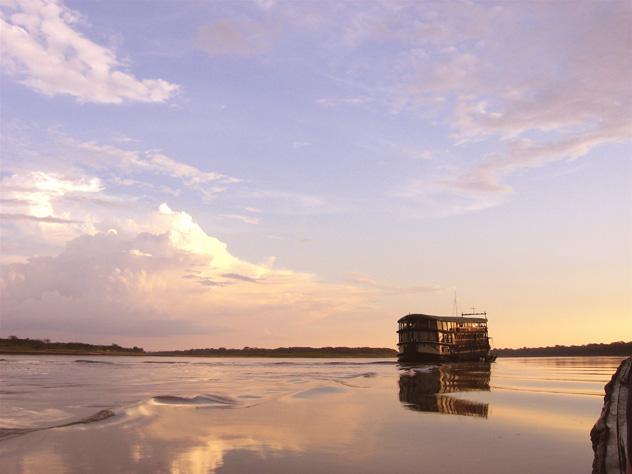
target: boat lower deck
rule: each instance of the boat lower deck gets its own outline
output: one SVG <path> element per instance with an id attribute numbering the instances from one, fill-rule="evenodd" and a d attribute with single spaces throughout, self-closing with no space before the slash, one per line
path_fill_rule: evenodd
<path id="1" fill-rule="evenodd" d="M 438 354 L 414 352 L 407 353 L 398 354 L 398 361 L 401 363 L 428 363 L 451 362 L 493 362 L 496 358 L 496 356 L 485 353 L 453 354 Z"/>

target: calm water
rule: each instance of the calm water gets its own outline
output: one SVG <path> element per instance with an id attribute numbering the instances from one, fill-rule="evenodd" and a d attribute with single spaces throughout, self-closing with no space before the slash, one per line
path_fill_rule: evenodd
<path id="1" fill-rule="evenodd" d="M 573 473 L 590 472 L 592 458 L 589 431 L 601 411 L 603 388 L 622 359 L 615 357 L 545 358 L 501 359 L 492 364 L 401 367 L 390 360 L 343 359 L 230 359 L 58 356 L 0 356 L 0 469 L 3 473 L 110 472 L 184 473 L 239 472 L 294 472 Z M 89 418 L 101 411 L 98 422 Z M 79 420 L 83 423 L 59 427 Z"/>

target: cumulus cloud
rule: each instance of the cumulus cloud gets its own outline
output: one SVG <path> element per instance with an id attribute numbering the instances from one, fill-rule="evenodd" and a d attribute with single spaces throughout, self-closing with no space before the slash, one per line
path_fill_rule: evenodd
<path id="1" fill-rule="evenodd" d="M 51 96 L 62 94 L 73 96 L 81 102 L 118 104 L 124 102 L 164 102 L 178 90 L 178 86 L 162 79 L 139 79 L 124 70 L 124 66 L 113 51 L 90 40 L 77 29 L 81 21 L 79 13 L 54 0 L 12 0 L 2 3 L 0 14 L 0 30 L 2 49 L 2 65 L 4 70 L 35 91 Z"/>
<path id="2" fill-rule="evenodd" d="M 354 285 L 321 282 L 313 275 L 274 267 L 271 261 L 253 264 L 229 253 L 227 244 L 209 235 L 187 213 L 174 211 L 164 203 L 155 217 L 155 231 L 132 234 L 112 230 L 79 237 L 70 241 L 61 253 L 52 257 L 32 257 L 27 263 L 7 265 L 0 278 L 0 293 L 3 310 L 3 331 L 29 330 L 52 331 L 59 329 L 76 334 L 96 334 L 154 336 L 195 334 L 225 330 L 244 334 L 246 340 L 270 324 L 300 325 L 328 316 L 339 315 L 360 307 L 371 291 Z"/>
<path id="3" fill-rule="evenodd" d="M 11 252 L 10 248 L 22 248 L 28 254 L 33 250 L 24 248 L 25 242 L 37 239 L 40 243 L 59 244 L 84 233 L 94 231 L 93 221 L 86 212 L 79 214 L 69 212 L 65 206 L 58 206 L 59 200 L 89 199 L 101 193 L 104 187 L 100 179 L 75 173 L 66 174 L 38 171 L 9 174 L 0 180 L 0 189 L 2 196 L 0 219 L 2 226 L 2 261 L 20 258 Z"/>
<path id="4" fill-rule="evenodd" d="M 76 177 L 66 176 L 56 173 L 50 173 L 37 171 L 20 174 L 14 174 L 4 177 L 0 183 L 5 199 L 4 204 L 9 205 L 27 206 L 29 215 L 40 218 L 49 217 L 54 217 L 53 200 L 74 193 L 88 194 L 97 193 L 103 190 L 103 186 L 99 178 L 88 178 L 81 176 Z"/>

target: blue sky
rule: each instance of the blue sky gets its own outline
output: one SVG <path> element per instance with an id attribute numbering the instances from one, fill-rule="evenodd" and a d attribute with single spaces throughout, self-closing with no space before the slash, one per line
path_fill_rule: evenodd
<path id="1" fill-rule="evenodd" d="M 8 1 L 2 5 L 1 129 L 3 333 L 90 340 L 110 338 L 158 347 L 197 345 L 394 345 L 393 322 L 404 312 L 451 313 L 455 289 L 463 307 L 477 306 L 490 312 L 497 346 L 616 341 L 632 331 L 630 149 L 632 99 L 631 8 L 628 2 L 500 2 L 53 2 Z M 571 329 L 552 333 L 551 322 Z M 518 331 L 528 317 L 532 324 Z"/>

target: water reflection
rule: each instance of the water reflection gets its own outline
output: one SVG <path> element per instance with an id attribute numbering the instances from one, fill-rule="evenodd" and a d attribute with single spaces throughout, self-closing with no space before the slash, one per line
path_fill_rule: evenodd
<path id="1" fill-rule="evenodd" d="M 188 369 L 172 364 L 145 364 L 134 359 L 128 365 L 99 365 L 99 372 L 82 372 L 56 361 L 41 368 L 46 386 L 54 374 L 70 384 L 84 383 L 79 392 L 63 389 L 64 405 L 54 404 L 63 394 L 37 386 L 29 404 L 14 402 L 16 408 L 36 414 L 39 407 L 80 405 L 89 414 L 108 405 L 117 415 L 97 422 L 42 431 L 0 441 L 0 472 L 8 474 L 83 474 L 87 472 L 202 474 L 241 472 L 359 473 L 418 473 L 421 469 L 438 474 L 462 472 L 466 465 L 472 473 L 552 474 L 585 472 L 593 460 L 588 434 L 602 407 L 602 388 L 615 370 L 586 358 L 583 366 L 591 370 L 583 373 L 572 367 L 551 371 L 547 361 L 540 365 L 502 358 L 493 365 L 493 380 L 489 364 L 463 364 L 396 367 L 390 363 L 357 361 L 283 361 L 283 365 L 267 360 L 210 361 L 213 365 L 200 365 L 200 359 L 192 359 Z M 34 390 L 32 370 L 13 376 L 11 390 Z M 584 392 L 595 392 L 594 396 L 576 395 L 580 383 Z M 432 416 L 427 413 L 468 415 L 468 417 Z M 5 417 L 6 395 L 0 401 Z M 133 400 L 115 405 L 116 398 Z M 65 370 L 49 374 L 59 365 Z M 399 399 L 393 393 L 398 383 Z M 493 408 L 474 399 L 486 400 Z"/>
<path id="2" fill-rule="evenodd" d="M 472 416 L 488 418 L 488 404 L 470 400 L 460 399 L 453 396 L 444 394 L 456 392 L 475 391 L 490 391 L 491 368 L 489 363 L 460 363 L 437 366 L 407 367 L 399 376 L 399 400 L 408 408 L 415 411 L 434 412 L 446 414 Z"/>

